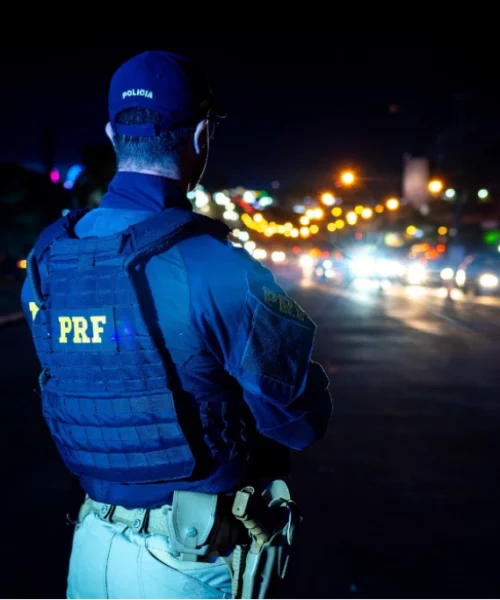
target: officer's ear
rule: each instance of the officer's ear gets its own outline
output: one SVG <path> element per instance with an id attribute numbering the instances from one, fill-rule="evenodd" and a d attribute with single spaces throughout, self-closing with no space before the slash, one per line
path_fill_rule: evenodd
<path id="1" fill-rule="evenodd" d="M 108 122 L 105 127 L 105 132 L 108 137 L 113 144 L 114 133 L 112 128 L 110 122 Z"/>
<path id="2" fill-rule="evenodd" d="M 204 119 L 198 123 L 194 135 L 194 140 L 193 138 L 195 152 L 199 155 L 204 151 L 205 151 L 208 145 L 208 120 Z"/>

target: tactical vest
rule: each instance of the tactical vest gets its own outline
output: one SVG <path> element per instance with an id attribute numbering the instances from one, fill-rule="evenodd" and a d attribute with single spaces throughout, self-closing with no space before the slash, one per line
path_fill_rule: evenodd
<path id="1" fill-rule="evenodd" d="M 37 310 L 32 329 L 35 346 L 43 369 L 40 380 L 43 413 L 61 456 L 70 471 L 81 477 L 120 483 L 146 483 L 201 478 L 212 470 L 225 454 L 229 457 L 244 440 L 239 429 L 238 400 L 222 393 L 212 400 L 224 426 L 217 437 L 225 446 L 216 453 L 207 435 L 194 435 L 189 426 L 191 420 L 182 407 L 182 390 L 176 389 L 175 378 L 165 348 L 154 335 L 137 280 L 148 259 L 171 248 L 179 241 L 193 235 L 208 233 L 221 239 L 226 238 L 229 230 L 224 224 L 186 210 L 169 209 L 118 234 L 105 237 L 77 239 L 74 233 L 74 225 L 87 211 L 73 211 L 43 231 L 28 259 L 28 274 Z"/>

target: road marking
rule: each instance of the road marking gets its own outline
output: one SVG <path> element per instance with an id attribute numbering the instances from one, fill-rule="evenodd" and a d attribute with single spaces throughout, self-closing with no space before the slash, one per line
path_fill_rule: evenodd
<path id="1" fill-rule="evenodd" d="M 24 313 L 22 312 L 15 312 L 17 313 L 12 313 L 5 315 L 0 315 L 0 326 L 23 319 L 24 317 Z"/>

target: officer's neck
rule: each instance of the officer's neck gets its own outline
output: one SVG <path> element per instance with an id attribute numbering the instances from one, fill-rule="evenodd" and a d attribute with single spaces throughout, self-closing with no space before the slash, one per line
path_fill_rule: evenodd
<path id="1" fill-rule="evenodd" d="M 116 208 L 157 212 L 169 207 L 176 207 L 192 210 L 192 206 L 186 195 L 187 187 L 181 180 L 165 176 L 165 173 L 159 174 L 153 169 L 147 171 L 131 170 L 120 168 L 109 185 L 107 193 L 103 197 L 100 204 L 101 208 Z"/>
<path id="2" fill-rule="evenodd" d="M 165 179 L 178 188 L 184 193 L 188 192 L 190 187 L 187 178 L 182 177 L 179 169 L 175 168 L 169 169 L 168 172 L 163 169 L 152 167 L 141 169 L 126 166 L 118 168 L 118 173 L 129 173 L 151 175 Z"/>

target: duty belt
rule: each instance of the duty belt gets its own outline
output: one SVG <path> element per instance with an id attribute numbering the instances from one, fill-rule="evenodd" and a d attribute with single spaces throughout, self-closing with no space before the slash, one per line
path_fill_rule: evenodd
<path id="1" fill-rule="evenodd" d="M 155 509 L 128 509 L 122 506 L 106 504 L 94 501 L 87 496 L 80 510 L 78 520 L 81 522 L 91 512 L 99 516 L 102 520 L 114 523 L 121 523 L 132 529 L 138 533 L 148 533 L 157 534 L 168 536 L 169 532 L 168 521 L 166 517 L 167 513 L 172 507 L 168 505 Z"/>
<path id="2" fill-rule="evenodd" d="M 130 528 L 137 533 L 148 534 L 158 534 L 166 537 L 172 549 L 173 554 L 182 560 L 197 561 L 205 561 L 216 555 L 226 556 L 237 544 L 245 544 L 249 542 L 248 531 L 231 515 L 231 504 L 224 505 L 224 500 L 213 494 L 205 494 L 193 492 L 175 492 L 173 504 L 153 509 L 128 509 L 122 506 L 106 504 L 94 501 L 87 496 L 79 512 L 78 520 L 80 524 L 88 514 L 93 513 L 103 520 L 112 523 L 120 523 Z"/>

